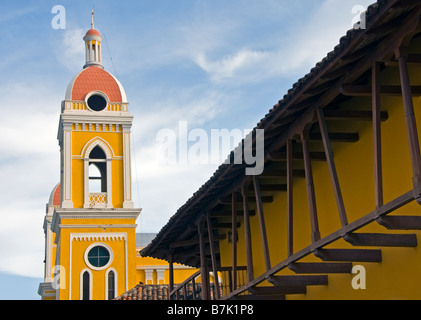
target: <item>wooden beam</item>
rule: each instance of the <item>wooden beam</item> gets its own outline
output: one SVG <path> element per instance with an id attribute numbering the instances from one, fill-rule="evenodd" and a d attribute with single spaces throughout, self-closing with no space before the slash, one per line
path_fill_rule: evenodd
<path id="1" fill-rule="evenodd" d="M 408 64 L 421 64 L 421 54 L 408 54 L 407 63 Z M 399 61 L 397 60 L 391 60 L 387 62 L 386 61 L 386 66 L 391 67 L 398 67 L 399 65 Z"/>
<path id="2" fill-rule="evenodd" d="M 264 184 L 262 183 L 259 189 L 260 189 L 260 192 L 283 192 L 287 191 L 287 186 L 284 184 Z M 249 191 L 252 192 L 253 190 L 253 186 L 250 186 L 250 187 Z M 257 203 L 258 202 L 262 200 L 257 199 Z"/>
<path id="3" fill-rule="evenodd" d="M 403 97 L 405 116 L 408 137 L 413 175 L 413 184 L 415 188 L 421 185 L 421 157 L 417 126 L 414 112 L 413 97 L 415 90 L 411 88 L 408 68 L 407 65 L 407 61 L 408 57 L 406 48 L 396 48 L 396 57 L 399 62 L 399 66 L 401 82 Z M 416 201 L 421 204 L 421 200 L 418 195 Z"/>
<path id="4" fill-rule="evenodd" d="M 388 215 L 390 216 L 385 216 L 378 219 L 377 220 L 378 223 L 386 228 L 390 230 L 421 230 L 421 216 L 392 216 Z"/>
<path id="5" fill-rule="evenodd" d="M 211 216 L 209 211 L 207 211 L 206 214 L 207 223 L 209 240 L 210 246 L 211 257 L 213 274 L 214 274 L 214 282 L 216 290 L 216 298 L 219 299 L 220 297 L 220 288 L 219 283 L 217 266 L 216 257 L 215 242 L 214 244 L 215 238 L 214 240 L 212 221 Z M 194 290 L 194 285 L 193 288 Z"/>
<path id="6" fill-rule="evenodd" d="M 310 216 L 311 232 L 311 238 L 313 243 L 321 239 L 320 234 L 317 213 L 315 194 L 314 187 L 312 170 L 309 150 L 308 143 L 308 132 L 302 132 L 301 137 L 302 149 L 303 147 L 304 162 L 306 177 L 307 197 Z"/>
<path id="7" fill-rule="evenodd" d="M 299 286 L 328 285 L 328 275 L 302 275 L 304 276 L 294 275 L 291 276 L 287 275 L 282 275 L 280 276 L 272 276 L 267 280 L 272 284 L 284 286 Z"/>
<path id="8" fill-rule="evenodd" d="M 232 263 L 233 285 L 233 289 L 231 290 L 236 290 L 237 288 L 237 230 L 236 226 L 237 220 L 236 198 L 236 194 L 234 191 L 232 194 Z"/>
<path id="9" fill-rule="evenodd" d="M 263 203 L 273 203 L 273 196 L 262 196 L 262 199 L 261 199 Z M 227 205 L 231 205 L 232 196 L 228 199 L 226 198 L 219 200 L 220 204 Z M 256 200 L 254 195 L 248 195 L 247 200 L 250 203 L 256 203 Z M 241 201 L 239 197 L 237 197 L 237 206 L 241 207 L 242 205 L 242 199 Z"/>
<path id="10" fill-rule="evenodd" d="M 334 133 L 329 133 L 329 137 L 330 141 L 335 142 L 347 142 L 351 143 L 359 141 L 359 134 L 357 133 L 352 133 L 332 132 Z M 317 141 L 322 140 L 322 138 L 321 133 L 313 132 L 309 134 L 308 140 L 311 141 Z"/>
<path id="11" fill-rule="evenodd" d="M 329 138 L 329 134 L 327 128 L 326 123 L 323 112 L 320 107 L 316 112 L 322 137 L 323 144 L 328 166 L 329 172 L 337 206 L 342 226 L 347 226 L 348 222 L 342 195 L 336 168 L 335 163 L 333 158 L 333 154 Z"/>
<path id="12" fill-rule="evenodd" d="M 248 282 L 252 281 L 254 278 L 253 258 L 252 251 L 252 242 L 251 237 L 250 222 L 248 204 L 248 197 L 246 196 L 247 190 L 246 192 L 247 186 L 243 185 L 241 190 L 243 198 L 244 225 L 245 239 L 246 260 L 247 262 L 247 278 Z"/>
<path id="13" fill-rule="evenodd" d="M 245 294 L 247 295 L 243 295 L 235 296 L 231 297 L 232 300 L 245 301 L 264 301 L 277 300 L 275 301 L 281 300 L 285 300 L 285 295 L 261 295 Z"/>
<path id="14" fill-rule="evenodd" d="M 223 209 L 216 211 L 211 211 L 211 215 L 214 217 L 222 217 L 220 218 L 227 217 L 231 217 L 232 215 L 232 211 L 231 209 L 223 208 Z M 250 210 L 249 213 L 249 215 L 254 216 L 256 215 L 256 211 L 254 210 Z M 243 214 L 244 214 L 242 210 L 237 210 L 237 215 L 239 216 L 243 216 Z"/>
<path id="15" fill-rule="evenodd" d="M 275 285 L 277 286 L 267 287 L 269 286 L 263 287 L 256 287 L 250 288 L 247 290 L 251 293 L 259 296 L 262 295 L 268 296 L 269 295 L 274 295 L 295 294 L 306 294 L 307 290 L 306 291 L 306 286 L 283 286 Z"/>
<path id="16" fill-rule="evenodd" d="M 172 249 L 189 246 L 198 245 L 200 244 L 200 240 L 198 237 L 197 239 L 193 239 L 176 242 L 170 244 L 170 249 Z M 227 239 L 225 234 L 220 234 L 222 235 L 214 236 L 213 235 L 213 240 L 215 241 L 219 241 Z M 211 241 L 210 237 L 204 237 L 204 239 L 203 239 L 205 243 L 210 243 Z"/>
<path id="17" fill-rule="evenodd" d="M 293 153 L 292 140 L 288 139 L 287 142 L 287 248 L 288 256 L 292 256 L 293 254 L 293 196 Z M 304 175 L 305 177 L 305 170 Z"/>
<path id="18" fill-rule="evenodd" d="M 204 230 L 203 221 L 198 222 L 198 230 L 200 245 L 200 264 L 202 291 L 202 300 L 209 300 L 209 276 L 207 264 L 206 259 L 205 245 L 204 236 Z"/>
<path id="19" fill-rule="evenodd" d="M 269 154 L 269 159 L 272 161 L 279 162 L 283 162 L 287 161 L 287 156 L 286 152 L 273 152 Z M 312 161 L 326 161 L 326 157 L 324 152 L 310 152 L 310 157 Z M 292 161 L 302 161 L 304 158 L 303 153 L 299 152 L 293 152 L 292 157 Z"/>
<path id="20" fill-rule="evenodd" d="M 418 243 L 416 234 L 391 234 L 369 233 L 353 233 L 347 234 L 344 238 L 345 240 L 355 246 L 369 246 L 392 247 L 416 247 Z"/>
<path id="21" fill-rule="evenodd" d="M 168 259 L 169 265 L 169 290 L 171 293 L 174 289 L 174 271 L 173 256 L 174 255 L 170 254 Z"/>
<path id="22" fill-rule="evenodd" d="M 375 196 L 376 208 L 380 208 L 384 204 L 383 197 L 383 185 L 382 164 L 381 129 L 380 92 L 380 82 L 379 78 L 380 70 L 380 63 L 375 61 L 374 60 L 372 68 L 372 103 L 373 133 L 374 171 Z"/>
<path id="23" fill-rule="evenodd" d="M 298 274 L 338 274 L 351 273 L 353 267 L 352 263 L 341 263 L 343 262 L 337 263 L 326 262 L 320 263 L 300 263 L 299 262 L 288 265 L 288 268 Z"/>
<path id="24" fill-rule="evenodd" d="M 269 247 L 268 245 L 266 229 L 264 216 L 263 207 L 261 200 L 261 191 L 259 182 L 256 176 L 252 176 L 255 194 L 255 195 L 257 202 L 257 210 L 259 222 L 261 239 L 265 265 L 267 271 L 271 269 L 271 265 L 269 251 Z"/>
<path id="25" fill-rule="evenodd" d="M 359 85 L 342 85 L 340 89 L 340 93 L 346 96 L 358 96 L 362 97 L 367 96 L 371 96 L 373 90 L 371 86 Z M 401 86 L 380 86 L 380 94 L 388 96 L 400 96 L 403 94 Z M 416 96 L 421 96 L 421 86 L 412 86 L 411 89 L 412 93 Z"/>
<path id="26" fill-rule="evenodd" d="M 276 178 L 285 177 L 287 176 L 287 170 L 283 169 L 267 169 L 258 177 L 261 179 L 272 179 Z M 305 171 L 301 169 L 295 169 L 297 170 L 293 170 L 292 175 L 299 178 L 304 178 L 305 176 Z"/>
<path id="27" fill-rule="evenodd" d="M 382 254 L 381 250 L 361 249 L 319 249 L 314 252 L 314 255 L 318 257 L 324 261 L 341 261 L 362 262 L 382 262 Z"/>
<path id="28" fill-rule="evenodd" d="M 372 111 L 349 110 L 324 110 L 325 119 L 331 121 L 372 121 L 373 119 Z M 385 121 L 388 120 L 388 112 L 383 110 L 380 114 L 381 121 Z"/>
<path id="29" fill-rule="evenodd" d="M 230 222 L 218 222 L 216 223 L 212 223 L 212 227 L 214 230 L 221 229 L 231 229 L 232 227 L 232 223 Z M 238 229 L 241 225 L 240 222 L 237 222 L 237 227 Z"/>

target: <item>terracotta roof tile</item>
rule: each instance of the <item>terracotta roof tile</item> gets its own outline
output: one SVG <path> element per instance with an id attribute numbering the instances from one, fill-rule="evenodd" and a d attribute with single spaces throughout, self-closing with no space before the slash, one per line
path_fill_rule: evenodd
<path id="1" fill-rule="evenodd" d="M 92 28 L 93 29 L 87 30 L 89 31 L 85 34 L 88 35 L 95 35 L 100 36 L 100 33 L 96 30 Z"/>
<path id="2" fill-rule="evenodd" d="M 85 69 L 78 75 L 73 84 L 71 99 L 81 101 L 85 100 L 86 95 L 92 91 L 100 91 L 106 94 L 111 102 L 122 102 L 122 95 L 118 84 L 114 77 L 109 73 L 103 69 L 98 67 L 90 67 Z"/>
<path id="3" fill-rule="evenodd" d="M 115 298 L 114 300 L 159 300 L 157 301 L 165 300 L 169 300 L 169 285 L 146 285 L 140 282 L 137 286 L 125 293 L 120 296 Z M 186 293 L 184 292 L 184 288 L 179 289 L 179 300 L 193 300 L 193 286 L 191 282 L 185 285 Z M 196 294 L 195 296 L 195 300 L 201 300 L 201 283 L 195 283 L 195 290 Z M 211 283 L 211 300 L 215 299 L 214 298 L 214 291 L 215 289 L 214 284 Z"/>
<path id="4" fill-rule="evenodd" d="M 113 300 L 168 300 L 169 294 L 169 285 L 146 285 L 140 282 L 137 286 L 127 292 L 116 298 Z"/>

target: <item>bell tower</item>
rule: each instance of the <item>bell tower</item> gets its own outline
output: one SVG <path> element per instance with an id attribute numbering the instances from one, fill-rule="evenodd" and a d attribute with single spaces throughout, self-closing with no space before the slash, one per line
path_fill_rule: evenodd
<path id="1" fill-rule="evenodd" d="M 134 208 L 132 196 L 131 161 L 131 130 L 133 118 L 129 112 L 129 104 L 123 87 L 117 79 L 103 68 L 101 54 L 102 36 L 95 28 L 92 14 L 92 23 L 84 38 L 86 54 L 86 60 L 82 70 L 72 79 L 67 88 L 65 98 L 62 102 L 58 134 L 58 140 L 60 148 L 60 204 L 54 211 L 51 224 L 51 229 L 55 236 L 56 254 L 54 270 L 61 270 L 53 276 L 59 285 L 56 289 L 56 299 L 74 300 L 85 299 L 112 299 L 135 285 L 135 238 L 136 220 L 141 210 Z"/>

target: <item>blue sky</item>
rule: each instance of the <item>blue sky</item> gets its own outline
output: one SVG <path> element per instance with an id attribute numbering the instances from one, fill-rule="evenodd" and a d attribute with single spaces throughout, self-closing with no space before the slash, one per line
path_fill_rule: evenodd
<path id="1" fill-rule="evenodd" d="M 59 152 L 57 134 L 60 105 L 69 82 L 84 64 L 83 36 L 90 27 L 91 8 L 95 8 L 95 25 L 104 38 L 103 61 L 106 70 L 117 76 L 125 88 L 134 118 L 133 131 L 133 183 L 136 205 L 144 210 L 138 221 L 138 232 L 158 232 L 175 212 L 217 170 L 217 165 L 161 164 L 162 152 L 156 142 L 156 133 L 163 128 L 177 129 L 179 121 L 187 121 L 189 129 L 252 129 L 289 89 L 332 49 L 351 26 L 356 15 L 351 9 L 357 5 L 366 7 L 375 0 L 184 0 L 98 1 L 1 0 L 0 5 L 0 74 L 0 197 L 0 299 L 38 299 L 35 282 L 43 277 L 44 237 L 42 226 L 47 202 L 51 191 L 59 179 Z M 56 15 L 50 12 L 55 5 L 62 5 L 66 10 L 66 29 L 54 29 L 51 22 Z"/>

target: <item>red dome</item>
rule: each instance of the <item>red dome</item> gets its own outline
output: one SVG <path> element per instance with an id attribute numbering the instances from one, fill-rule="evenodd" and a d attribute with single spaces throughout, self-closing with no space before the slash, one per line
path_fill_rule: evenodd
<path id="1" fill-rule="evenodd" d="M 53 190 L 50 196 L 49 203 L 49 205 L 56 206 L 60 206 L 61 195 L 60 184 L 58 184 Z"/>
<path id="2" fill-rule="evenodd" d="M 93 29 L 87 30 L 89 31 L 85 34 L 88 35 L 95 35 L 100 36 L 100 33 L 96 30 L 92 28 Z"/>
<path id="3" fill-rule="evenodd" d="M 80 101 L 84 101 L 87 94 L 93 91 L 100 91 L 106 94 L 111 102 L 123 102 L 123 96 L 125 96 L 124 91 L 122 94 L 122 88 L 118 81 L 109 73 L 103 69 L 98 67 L 88 67 L 78 74 L 74 80 L 70 84 L 68 89 L 71 96 L 67 99 Z"/>

